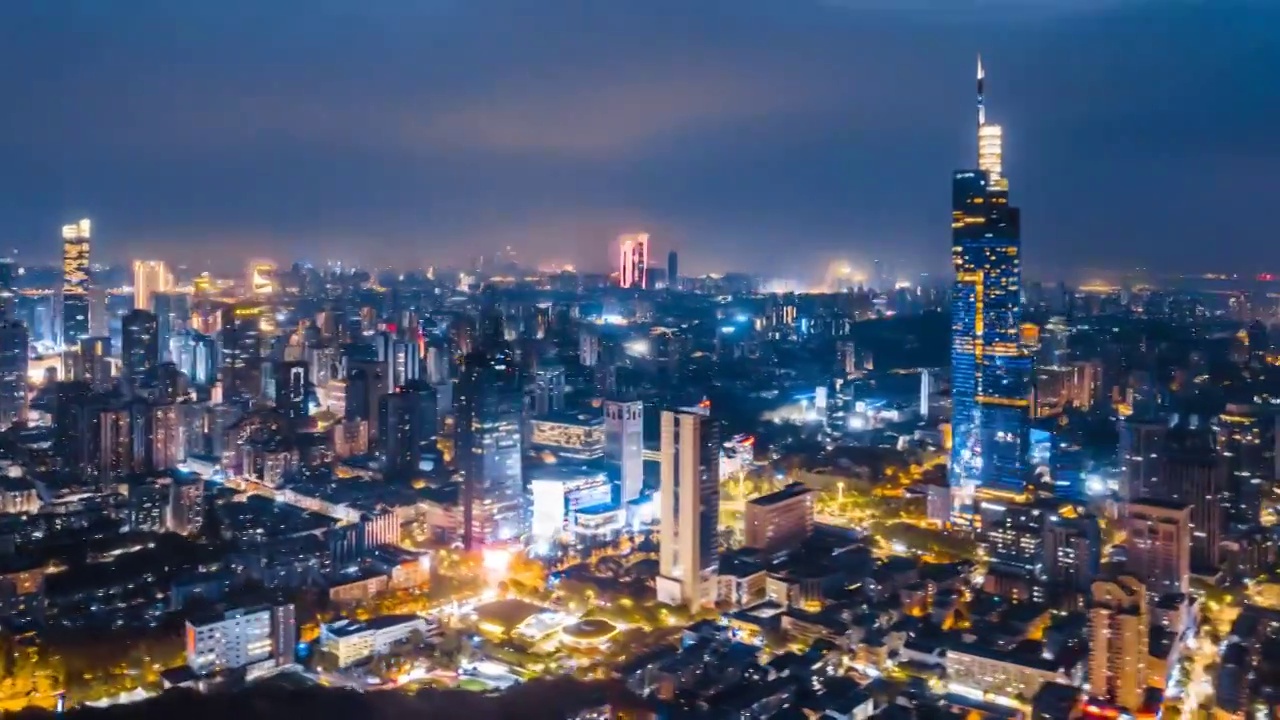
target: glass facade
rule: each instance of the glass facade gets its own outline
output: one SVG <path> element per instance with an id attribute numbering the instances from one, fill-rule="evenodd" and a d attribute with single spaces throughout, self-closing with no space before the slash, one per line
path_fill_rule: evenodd
<path id="1" fill-rule="evenodd" d="M 953 504 L 952 522 L 973 525 L 973 500 L 978 489 L 1021 494 L 1027 482 L 1028 433 L 1032 358 L 1020 345 L 1020 239 L 1018 210 L 1008 204 L 1008 182 L 989 169 L 956 171 L 953 178 L 952 259 L 955 277 L 951 300 L 951 353 L 953 400 L 953 441 L 949 472 Z"/>

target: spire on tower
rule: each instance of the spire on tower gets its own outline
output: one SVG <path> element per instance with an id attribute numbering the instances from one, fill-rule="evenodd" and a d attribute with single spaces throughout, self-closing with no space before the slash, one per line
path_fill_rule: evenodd
<path id="1" fill-rule="evenodd" d="M 978 121 L 979 128 L 985 124 L 984 89 L 984 83 L 985 73 L 980 52 L 977 57 L 977 72 L 976 76 L 977 84 L 977 99 Z"/>

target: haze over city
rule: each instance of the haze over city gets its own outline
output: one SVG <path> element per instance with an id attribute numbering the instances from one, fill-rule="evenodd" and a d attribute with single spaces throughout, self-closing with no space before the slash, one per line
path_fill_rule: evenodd
<path id="1" fill-rule="evenodd" d="M 905 271 L 943 271 L 946 261 L 947 172 L 973 156 L 973 133 L 960 119 L 970 104 L 974 53 L 987 57 L 994 120 L 1007 126 L 1005 161 L 1028 219 L 1024 232 L 1026 273 L 1047 279 L 1137 265 L 1170 272 L 1280 269 L 1280 221 L 1271 209 L 1280 117 L 1280 5 L 1266 2 L 1000 1 L 989 2 L 760 0 L 563 3 L 522 0 L 470 0 L 180 3 L 132 0 L 125 2 L 9 2 L 0 7 L 0 84 L 7 99 L 0 129 L 0 246 L 17 248 L 25 262 L 54 262 L 59 250 L 57 227 L 86 215 L 96 220 L 95 262 L 123 262 L 141 255 L 227 270 L 252 253 L 406 266 L 459 263 L 510 244 L 529 264 L 566 263 L 603 271 L 612 260 L 610 243 L 620 232 L 647 230 L 657 250 L 678 249 L 690 273 L 735 270 L 820 277 L 829 261 L 886 258 Z"/>

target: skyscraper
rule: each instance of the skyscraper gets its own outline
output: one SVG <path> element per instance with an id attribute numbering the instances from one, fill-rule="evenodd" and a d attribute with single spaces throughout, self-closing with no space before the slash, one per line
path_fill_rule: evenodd
<path id="1" fill-rule="evenodd" d="M 1019 211 L 1008 204 L 1008 180 L 1001 175 L 1000 127 L 986 123 L 983 89 L 984 73 L 978 61 L 978 169 L 956 171 L 953 178 L 952 259 L 955 276 L 951 299 L 952 322 L 951 345 L 953 443 L 949 471 L 952 494 L 952 522 L 965 526 L 972 525 L 975 497 L 981 494 L 1021 493 L 1025 489 L 1032 358 L 1019 343 L 1021 277 Z"/>
<path id="2" fill-rule="evenodd" d="M 667 279 L 668 287 L 674 289 L 679 289 L 680 285 L 678 271 L 678 256 L 676 250 L 672 250 L 668 252 L 667 263 Z"/>
<path id="3" fill-rule="evenodd" d="M 64 346 L 73 346 L 82 338 L 90 335 L 89 289 L 90 285 L 89 271 L 90 239 L 91 224 L 89 219 L 83 219 L 76 223 L 62 227 L 63 247 L 63 281 L 60 298 L 59 342 Z"/>
<path id="4" fill-rule="evenodd" d="M 291 421 L 300 421 L 308 416 L 309 366 L 305 361 L 286 361 L 272 364 L 276 366 L 274 402 L 276 409 Z"/>
<path id="5" fill-rule="evenodd" d="M 1088 681 L 1091 693 L 1134 711 L 1141 709 L 1143 697 L 1148 685 L 1148 650 L 1150 629 L 1146 589 L 1140 581 L 1132 577 L 1123 576 L 1111 581 L 1096 581 L 1091 587 L 1089 607 L 1089 644 Z"/>
<path id="6" fill-rule="evenodd" d="M 26 327 L 16 320 L 0 321 L 0 430 L 7 428 L 15 422 L 25 420 L 27 411 L 28 349 L 29 339 Z"/>
<path id="7" fill-rule="evenodd" d="M 644 442 L 643 438 L 644 410 L 642 402 L 604 401 L 605 429 L 605 458 L 614 466 L 610 469 L 618 478 L 620 502 L 625 503 L 637 499 L 643 488 L 643 458 Z"/>
<path id="8" fill-rule="evenodd" d="M 113 384 L 113 380 L 111 364 L 112 348 L 111 337 L 91 337 L 83 338 L 79 344 L 79 379 L 88 382 L 95 392 L 104 392 L 110 390 Z"/>
<path id="9" fill-rule="evenodd" d="M 176 361 L 172 347 L 173 339 L 181 332 L 187 329 L 191 319 L 191 311 L 190 296 L 179 292 L 154 292 L 150 300 L 152 307 L 142 309 L 150 309 L 156 314 L 158 322 L 158 334 L 162 361 Z"/>
<path id="10" fill-rule="evenodd" d="M 519 371 L 509 345 L 500 340 L 501 320 L 495 320 L 499 330 L 486 333 L 476 349 L 464 358 L 455 395 L 456 439 L 455 463 L 462 479 L 463 542 L 466 547 L 473 548 L 518 537 L 523 533 L 525 498 L 522 469 L 523 396 Z"/>
<path id="11" fill-rule="evenodd" d="M 620 287 L 625 288 L 637 288 L 644 289 L 646 285 L 646 273 L 648 265 L 649 236 L 645 232 L 636 234 L 626 234 L 619 237 L 620 255 L 619 269 L 620 275 Z"/>
<path id="12" fill-rule="evenodd" d="M 717 542 L 720 485 L 719 468 L 720 441 L 717 423 L 701 407 L 662 412 L 661 421 L 661 517 L 659 571 L 656 587 L 659 601 L 670 605 L 686 605 L 692 609 L 716 600 Z"/>
<path id="13" fill-rule="evenodd" d="M 380 444 L 385 465 L 385 473 L 411 473 L 419 469 L 423 443 L 436 434 L 437 395 L 434 388 L 422 381 L 415 381 L 381 397 L 379 403 Z"/>
<path id="14" fill-rule="evenodd" d="M 133 264 L 134 282 L 134 308 L 153 312 L 152 298 L 155 293 L 172 291 L 174 281 L 173 276 L 169 271 L 165 263 L 158 260 L 135 260 Z"/>
<path id="15" fill-rule="evenodd" d="M 1154 499 L 1128 503 L 1120 520 L 1124 541 L 1127 572 L 1144 583 L 1153 594 L 1186 593 L 1189 588 L 1192 537 L 1191 524 L 1192 507 L 1187 504 Z"/>
<path id="16" fill-rule="evenodd" d="M 131 391 L 136 392 L 142 385 L 147 375 L 159 362 L 159 351 L 157 321 L 156 316 L 148 311 L 136 309 L 126 314 L 122 321 L 122 375 Z"/>

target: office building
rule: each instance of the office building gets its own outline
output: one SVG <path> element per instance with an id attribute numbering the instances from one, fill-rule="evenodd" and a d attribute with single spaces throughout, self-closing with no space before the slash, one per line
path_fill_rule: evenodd
<path id="1" fill-rule="evenodd" d="M 953 178 L 952 261 L 955 277 L 951 298 L 952 442 L 949 474 L 953 506 L 952 521 L 961 526 L 973 526 L 976 501 L 980 494 L 1015 494 L 1023 492 L 1027 479 L 1026 459 L 1031 390 L 1031 358 L 1020 341 L 1021 310 L 1020 221 L 1018 209 L 1009 205 L 1008 181 L 1001 173 L 1001 128 L 986 121 L 983 90 L 984 74 L 980 60 L 977 75 L 979 155 L 977 169 L 956 171 Z"/>
<path id="2" fill-rule="evenodd" d="M 190 295 L 178 292 L 157 292 L 152 294 L 150 301 L 158 323 L 158 332 L 162 361 L 178 362 L 173 347 L 175 339 L 182 333 L 188 330 L 191 318 Z"/>
<path id="3" fill-rule="evenodd" d="M 293 663 L 298 636 L 294 605 L 284 605 L 229 609 L 193 618 L 186 622 L 186 665 L 198 676 L 202 677 L 229 670 L 248 669 L 251 676 L 263 666 L 285 666 Z"/>
<path id="4" fill-rule="evenodd" d="M 619 237 L 620 258 L 619 263 L 619 280 L 621 288 L 632 288 L 643 289 L 647 287 L 647 277 L 649 242 L 649 235 L 644 233 L 626 234 Z"/>
<path id="5" fill-rule="evenodd" d="M 76 223 L 62 227 L 63 247 L 63 280 L 60 293 L 60 312 L 58 332 L 58 342 L 62 347 L 75 346 L 81 339 L 90 335 L 90 303 L 89 295 L 90 285 L 89 268 L 91 224 L 89 219 L 83 219 Z"/>
<path id="6" fill-rule="evenodd" d="M 303 361 L 286 361 L 273 364 L 275 368 L 274 402 L 276 409 L 291 421 L 296 423 L 309 416 L 309 364 Z"/>
<path id="7" fill-rule="evenodd" d="M 680 289 L 678 258 L 678 254 L 674 249 L 668 252 L 667 261 L 667 283 L 669 288 L 676 289 Z"/>
<path id="8" fill-rule="evenodd" d="M 611 472 L 616 474 L 621 502 L 631 502 L 640 496 L 644 482 L 643 456 L 644 446 L 644 407 L 641 401 L 619 401 L 609 400 L 604 402 L 604 449 L 606 460 L 611 464 Z"/>
<path id="9" fill-rule="evenodd" d="M 567 531 L 573 522 L 577 511 L 586 508 L 596 508 L 611 503 L 612 493 L 609 480 L 604 472 L 581 465 L 546 465 L 531 473 L 530 488 L 532 503 L 532 534 L 535 547 L 545 547 Z"/>
<path id="10" fill-rule="evenodd" d="M 746 505 L 744 521 L 745 537 L 744 547 L 757 549 L 768 555 L 794 549 L 812 534 L 814 526 L 814 493 L 803 484 L 793 483 L 778 491 L 750 500 Z"/>
<path id="11" fill-rule="evenodd" d="M 78 378 L 90 384 L 94 391 L 103 392 L 110 390 L 114 384 L 114 380 L 112 368 L 112 344 L 110 336 L 83 338 L 79 344 L 79 367 Z"/>
<path id="12" fill-rule="evenodd" d="M 1214 425 L 1217 450 L 1227 463 L 1228 478 L 1226 520 L 1229 525 L 1248 527 L 1261 522 L 1263 488 L 1270 487 L 1276 478 L 1276 414 L 1259 406 L 1228 404 L 1224 411 L 1215 418 Z"/>
<path id="13" fill-rule="evenodd" d="M 0 430 L 5 429 L 17 422 L 26 420 L 28 406 L 27 393 L 29 358 L 29 338 L 26 326 L 16 320 L 0 320 Z"/>
<path id="14" fill-rule="evenodd" d="M 565 369 L 557 364 L 539 367 L 535 372 L 533 379 L 533 411 L 535 416 L 544 417 L 552 413 L 558 413 L 564 410 L 566 386 L 565 382 L 566 378 Z"/>
<path id="15" fill-rule="evenodd" d="M 980 519 L 979 539 L 985 548 L 992 568 L 1016 575 L 1032 583 L 1043 581 L 1046 575 L 1045 526 L 1048 516 L 1044 507 L 1034 503 L 997 502 L 992 500 L 985 500 L 979 503 L 977 512 Z"/>
<path id="16" fill-rule="evenodd" d="M 143 386 L 152 370 L 159 364 L 159 342 L 157 320 L 155 314 L 145 310 L 134 309 L 124 316 L 121 327 L 122 349 L 122 377 L 129 391 L 136 394 Z"/>
<path id="17" fill-rule="evenodd" d="M 174 284 L 174 278 L 163 261 L 155 260 L 134 260 L 133 267 L 134 308 L 153 312 L 152 299 L 155 293 L 172 291 Z"/>
<path id="18" fill-rule="evenodd" d="M 169 512 L 166 525 L 171 532 L 186 535 L 193 535 L 199 532 L 203 525 L 205 510 L 203 479 L 198 476 L 180 475 L 170 484 L 170 493 Z"/>
<path id="19" fill-rule="evenodd" d="M 718 562 L 719 474 L 719 454 L 720 446 L 718 425 L 701 407 L 662 412 L 661 421 L 660 552 L 657 591 L 659 602 L 696 608 L 715 601 Z"/>
<path id="20" fill-rule="evenodd" d="M 383 396 L 379 402 L 380 445 L 384 462 L 384 472 L 388 474 L 403 474 L 416 472 L 420 466 L 423 446 L 436 435 L 437 399 L 435 389 L 420 381 L 399 388 L 394 392 Z"/>
<path id="21" fill-rule="evenodd" d="M 524 533 L 525 496 L 522 473 L 523 435 L 523 394 L 519 371 L 510 348 L 501 338 L 500 330 L 491 330 L 481 340 L 480 346 L 464 358 L 455 393 L 455 463 L 462 480 L 463 542 L 467 548 L 477 548 L 489 543 L 511 540 Z"/>
<path id="22" fill-rule="evenodd" d="M 1123 532 L 1127 573 L 1137 578 L 1154 594 L 1187 593 L 1191 567 L 1191 505 L 1151 499 L 1132 502 L 1125 506 L 1120 525 Z"/>
<path id="23" fill-rule="evenodd" d="M 1185 504 L 1191 506 L 1191 566 L 1196 572 L 1213 573 L 1220 568 L 1220 543 L 1226 533 L 1226 523 L 1232 504 L 1228 458 L 1217 451 L 1211 433 L 1206 429 L 1179 426 L 1170 430 L 1166 453 L 1161 464 L 1160 477 L 1154 488 L 1153 496 L 1169 502 Z"/>
<path id="24" fill-rule="evenodd" d="M 550 452 L 557 460 L 582 461 L 600 460 L 605 455 L 605 418 L 597 413 L 585 412 L 575 414 L 563 413 L 543 418 L 536 418 L 529 421 L 529 445 L 536 450 Z"/>
<path id="25" fill-rule="evenodd" d="M 417 615 L 388 615 L 366 621 L 344 620 L 324 625 L 321 629 L 320 646 L 322 650 L 335 656 L 338 668 L 346 668 L 358 662 L 387 652 L 397 645 L 416 640 L 420 642 L 436 639 L 442 634 L 442 629 L 436 619 L 426 619 Z"/>
<path id="26" fill-rule="evenodd" d="M 1165 450 L 1165 444 L 1169 429 L 1169 420 L 1156 417 L 1143 417 L 1131 416 L 1119 421 L 1119 458 L 1122 465 L 1122 476 L 1119 491 L 1120 498 L 1128 500 L 1156 496 L 1155 486 Z"/>
<path id="27" fill-rule="evenodd" d="M 1135 712 L 1143 708 L 1143 697 L 1148 685 L 1149 635 L 1147 588 L 1136 578 L 1123 576 L 1110 581 L 1096 581 L 1090 591 L 1088 681 L 1091 696 L 1102 698 Z"/>
<path id="28" fill-rule="evenodd" d="M 1058 588 L 1082 592 L 1086 592 L 1098 575 L 1101 565 L 1102 539 L 1097 518 L 1090 515 L 1077 514 L 1074 510 L 1068 515 L 1062 512 L 1056 513 L 1048 519 L 1045 535 L 1046 578 Z"/>

